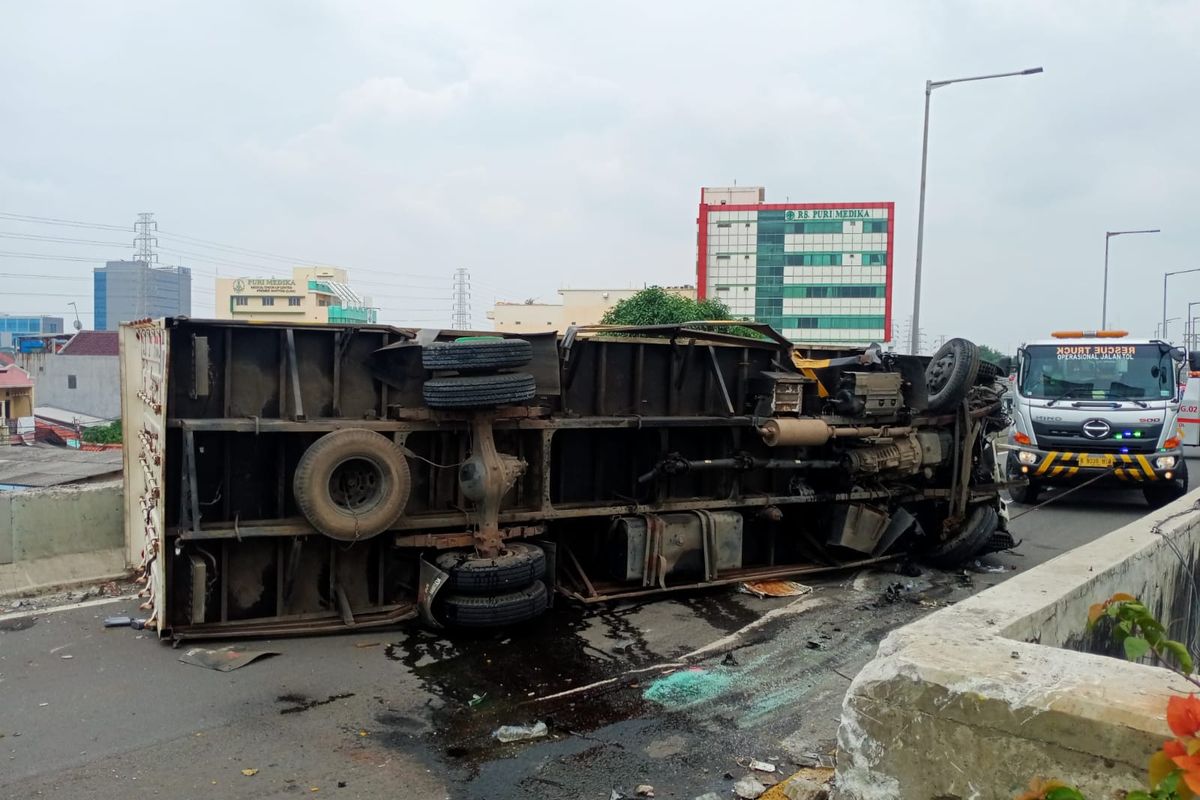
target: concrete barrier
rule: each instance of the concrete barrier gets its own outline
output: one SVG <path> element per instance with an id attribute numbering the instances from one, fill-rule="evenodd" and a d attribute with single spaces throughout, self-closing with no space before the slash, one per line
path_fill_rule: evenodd
<path id="1" fill-rule="evenodd" d="M 1167 697 L 1194 688 L 1165 669 L 1112 657 L 1109 638 L 1085 634 L 1088 606 L 1121 591 L 1135 594 L 1170 626 L 1172 637 L 1187 642 L 1197 627 L 1195 580 L 1200 541 L 1200 492 L 1194 492 L 1170 506 L 887 636 L 875 657 L 854 680 L 845 698 L 838 738 L 837 797 L 866 800 L 902 798 L 1010 798 L 1022 791 L 1033 777 L 1057 778 L 1080 787 L 1088 798 L 1117 797 L 1119 790 L 1144 785 L 1147 758 L 1170 735 L 1164 718 Z"/>
<path id="2" fill-rule="evenodd" d="M 124 540 L 123 526 L 122 485 L 119 480 L 105 483 L 76 486 L 65 486 L 0 493 L 0 565 L 71 554 L 86 553 L 122 547 Z"/>

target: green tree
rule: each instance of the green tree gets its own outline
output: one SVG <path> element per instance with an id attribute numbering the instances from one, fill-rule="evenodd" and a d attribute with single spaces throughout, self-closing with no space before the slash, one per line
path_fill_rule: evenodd
<path id="1" fill-rule="evenodd" d="M 981 359 L 997 364 L 1001 359 L 1007 357 L 1001 351 L 986 345 L 977 345 Z"/>
<path id="2" fill-rule="evenodd" d="M 605 313 L 600 323 L 614 325 L 643 325 L 676 324 L 701 320 L 731 320 L 729 309 L 718 300 L 706 300 L 700 301 L 668 292 L 657 286 L 642 290 L 633 296 L 620 301 Z"/>
<path id="3" fill-rule="evenodd" d="M 106 425 L 96 426 L 83 429 L 81 436 L 83 442 L 94 444 L 109 444 L 122 442 L 122 431 L 121 422 L 118 420 Z"/>

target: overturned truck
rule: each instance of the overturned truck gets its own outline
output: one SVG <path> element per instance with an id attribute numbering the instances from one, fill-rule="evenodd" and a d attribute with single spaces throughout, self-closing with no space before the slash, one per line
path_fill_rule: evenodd
<path id="1" fill-rule="evenodd" d="M 262 324 L 170 318 L 123 325 L 121 346 L 128 558 L 141 567 L 152 629 L 176 638 L 284 635 L 378 626 L 416 617 L 433 626 L 494 626 L 526 620 L 543 612 L 556 596 L 587 603 L 868 564 L 909 554 L 943 566 L 1010 546 L 990 433 L 1005 428 L 995 368 L 968 341 L 952 339 L 933 359 L 880 352 L 880 348 L 795 347 L 766 326 L 749 325 L 754 334 L 712 323 L 628 328 L 596 327 L 519 337 L 370 326 Z"/>

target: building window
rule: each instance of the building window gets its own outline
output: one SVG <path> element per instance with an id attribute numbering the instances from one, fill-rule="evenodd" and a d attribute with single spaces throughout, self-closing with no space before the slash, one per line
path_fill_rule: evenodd
<path id="1" fill-rule="evenodd" d="M 717 227 L 720 228 L 729 228 L 731 227 L 731 223 L 725 222 L 723 223 L 718 223 Z"/>
<path id="2" fill-rule="evenodd" d="M 321 296 L 318 299 L 317 303 L 319 307 L 326 307 L 330 306 L 330 298 Z"/>
<path id="3" fill-rule="evenodd" d="M 288 297 L 288 305 L 293 307 L 297 307 L 302 305 L 302 297 Z"/>
<path id="4" fill-rule="evenodd" d="M 248 306 L 248 298 L 244 296 L 234 296 L 233 299 L 233 306 Z"/>
<path id="5" fill-rule="evenodd" d="M 77 375 L 67 375 L 67 388 L 72 390 L 77 388 Z"/>
<path id="6" fill-rule="evenodd" d="M 262 297 L 261 302 L 262 306 L 273 306 L 275 298 L 273 297 Z"/>

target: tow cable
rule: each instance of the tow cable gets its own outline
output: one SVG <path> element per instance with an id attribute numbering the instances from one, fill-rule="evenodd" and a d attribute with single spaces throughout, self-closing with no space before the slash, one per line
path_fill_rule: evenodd
<path id="1" fill-rule="evenodd" d="M 1066 497 L 1079 490 L 1103 478 L 1111 476 L 1117 468 L 1113 467 L 1108 470 L 1099 474 L 1076 486 L 1075 486 L 1060 494 L 1055 494 L 1048 499 L 1020 513 L 1009 517 L 1009 523 L 1035 511 L 1039 510 L 1045 506 Z"/>

